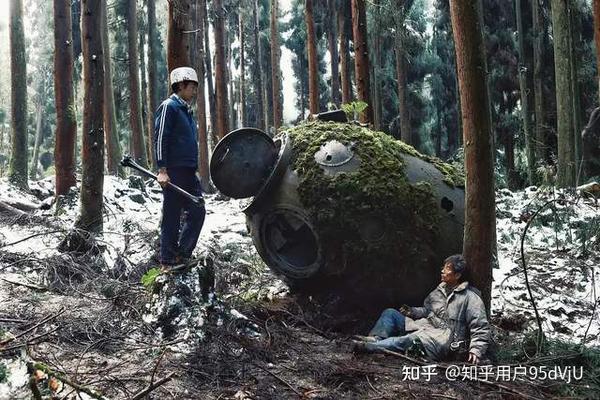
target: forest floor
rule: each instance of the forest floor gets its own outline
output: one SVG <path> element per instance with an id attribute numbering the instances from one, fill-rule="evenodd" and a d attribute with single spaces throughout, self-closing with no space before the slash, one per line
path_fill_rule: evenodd
<path id="1" fill-rule="evenodd" d="M 567 382 L 566 377 L 533 378 L 531 374 L 513 379 L 472 379 L 466 366 L 452 379 L 445 372 L 459 364 L 436 364 L 437 375 L 427 374 L 433 364 L 414 355 L 392 354 L 362 354 L 353 352 L 351 335 L 365 334 L 376 315 L 342 317 L 324 314 L 317 305 L 289 294 L 286 285 L 271 273 L 258 256 L 246 230 L 241 201 L 225 199 L 217 195 L 207 196 L 207 215 L 197 252 L 198 264 L 186 272 L 150 279 L 147 271 L 156 266 L 161 189 L 133 178 L 126 181 L 106 176 L 104 234 L 82 251 L 58 251 L 78 212 L 76 191 L 58 212 L 52 201 L 52 180 L 30 181 L 31 193 L 22 193 L 4 181 L 0 182 L 0 399 L 25 399 L 32 398 L 31 370 L 46 370 L 35 374 L 41 398 L 74 399 L 104 398 L 109 399 L 394 399 L 399 398 L 494 399 L 591 398 L 600 385 L 600 324 L 597 314 L 598 266 L 600 262 L 600 210 L 596 202 L 546 190 L 530 188 L 521 192 L 498 191 L 497 199 L 499 268 L 494 269 L 492 312 L 493 333 L 496 351 L 495 374 L 501 365 L 554 368 L 581 367 L 584 377 Z M 528 277 L 549 343 L 536 355 L 531 333 L 536 330 L 536 320 L 526 288 L 520 250 L 521 234 L 536 211 L 552 198 L 552 202 L 536 216 L 525 238 Z"/>

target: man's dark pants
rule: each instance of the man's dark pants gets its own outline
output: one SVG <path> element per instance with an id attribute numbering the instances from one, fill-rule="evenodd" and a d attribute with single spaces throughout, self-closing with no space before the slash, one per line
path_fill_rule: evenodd
<path id="1" fill-rule="evenodd" d="M 160 245 L 160 260 L 163 265 L 174 265 L 177 261 L 177 256 L 184 259 L 190 257 L 197 243 L 203 224 L 205 216 L 205 210 L 204 206 L 199 207 L 188 199 L 168 187 L 163 189 L 163 202 Z M 194 168 L 182 167 L 174 167 L 166 169 L 171 182 L 195 196 L 202 196 L 201 187 Z M 183 227 L 181 225 L 182 211 L 184 213 Z"/>

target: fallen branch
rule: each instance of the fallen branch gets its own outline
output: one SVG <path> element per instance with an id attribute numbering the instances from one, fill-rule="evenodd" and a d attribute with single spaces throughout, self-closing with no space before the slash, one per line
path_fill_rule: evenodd
<path id="1" fill-rule="evenodd" d="M 55 371 L 45 364 L 40 362 L 32 362 L 28 363 L 28 367 L 38 370 L 42 371 L 50 377 L 53 377 L 70 386 L 76 390 L 76 391 L 84 393 L 95 399 L 100 400 L 106 400 L 106 398 L 97 392 L 70 380 L 63 374 Z"/>
<path id="2" fill-rule="evenodd" d="M 47 288 L 35 285 L 22 282 L 18 282 L 10 280 L 4 278 L 0 278 L 0 280 L 1 280 L 7 283 L 18 286 L 22 286 L 33 290 L 41 292 L 45 292 L 49 290 Z"/>
<path id="3" fill-rule="evenodd" d="M 302 397 L 302 393 L 301 393 L 288 382 L 274 373 L 263 367 L 255 363 L 251 363 L 262 370 L 266 372 L 279 381 L 284 384 L 300 397 Z"/>
<path id="4" fill-rule="evenodd" d="M 56 327 L 54 328 L 49 331 L 31 338 L 26 342 L 11 346 L 2 348 L 0 348 L 0 353 L 8 351 L 22 347 L 27 346 L 34 344 L 35 341 L 41 338 L 49 335 L 59 330 L 60 328 L 61 327 Z"/>
<path id="5" fill-rule="evenodd" d="M 175 372 L 171 372 L 165 377 L 153 383 L 152 382 L 145 388 L 136 394 L 130 399 L 133 400 L 137 400 L 141 399 L 147 395 L 155 389 L 161 386 L 165 383 L 171 380 L 175 374 Z"/>
<path id="6" fill-rule="evenodd" d="M 26 330 L 15 336 L 0 341 L 0 347 L 4 346 L 9 343 L 21 337 L 34 330 L 40 326 L 56 318 L 62 314 L 66 310 L 62 307 L 56 314 L 48 316 L 44 318 L 39 322 L 30 328 Z"/>

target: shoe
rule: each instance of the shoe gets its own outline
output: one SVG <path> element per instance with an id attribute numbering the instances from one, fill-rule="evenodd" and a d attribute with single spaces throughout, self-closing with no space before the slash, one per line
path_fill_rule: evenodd
<path id="1" fill-rule="evenodd" d="M 374 343 L 380 340 L 381 340 L 381 338 L 377 336 L 368 336 L 354 335 L 353 338 L 357 341 L 368 343 Z"/>
<path id="2" fill-rule="evenodd" d="M 356 353 L 373 353 L 379 351 L 379 348 L 374 343 L 354 340 L 352 342 L 352 351 Z"/>

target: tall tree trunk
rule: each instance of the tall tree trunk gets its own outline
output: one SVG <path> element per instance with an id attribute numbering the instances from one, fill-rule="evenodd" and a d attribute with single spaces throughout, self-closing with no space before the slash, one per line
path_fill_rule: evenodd
<path id="1" fill-rule="evenodd" d="M 23 13 L 22 0 L 10 0 L 9 7 L 10 11 L 9 32 L 11 63 L 11 113 L 12 143 L 9 167 L 9 181 L 18 187 L 24 189 L 28 188 L 27 172 L 28 154 L 27 119 L 27 78 L 25 56 L 25 42 L 23 22 Z"/>
<path id="2" fill-rule="evenodd" d="M 141 125 L 140 125 L 146 153 L 148 166 L 152 165 L 153 141 L 153 130 L 148 130 L 145 123 L 148 119 L 148 82 L 146 76 L 146 63 L 145 58 L 146 41 L 145 37 L 146 27 L 139 27 L 139 41 L 138 45 L 139 63 L 140 61 L 139 69 L 141 85 L 141 101 L 140 105 L 141 113 Z M 147 8 L 147 0 L 143 0 L 143 5 Z"/>
<path id="3" fill-rule="evenodd" d="M 157 109 L 159 104 L 158 87 L 157 63 L 158 55 L 158 36 L 156 26 L 157 25 L 156 16 L 155 0 L 148 0 L 147 4 L 148 22 L 148 108 L 147 129 L 151 144 L 149 155 L 153 168 L 157 167 L 152 144 L 154 129 L 154 113 Z"/>
<path id="4" fill-rule="evenodd" d="M 370 57 L 370 67 L 372 68 L 371 79 L 372 96 L 371 97 L 373 105 L 373 125 L 375 130 L 381 130 L 381 116 L 382 112 L 381 99 L 381 81 L 380 77 L 381 63 L 381 31 L 380 26 L 381 22 L 380 9 L 381 5 L 379 0 L 373 0 L 374 12 L 373 10 L 374 28 L 374 32 L 372 36 L 373 50 L 373 57 Z"/>
<path id="5" fill-rule="evenodd" d="M 239 24 L 238 28 L 239 30 L 240 52 L 240 81 L 239 96 L 240 100 L 239 109 L 239 118 L 241 126 L 246 126 L 246 113 L 245 106 L 246 108 L 245 75 L 245 43 L 244 26 L 243 13 L 241 9 L 239 12 Z"/>
<path id="6" fill-rule="evenodd" d="M 369 96 L 369 62 L 368 49 L 366 12 L 365 7 L 365 0 L 352 0 L 352 14 L 353 34 L 355 54 L 355 71 L 358 99 L 368 105 L 364 112 L 361 112 L 360 121 L 364 123 L 371 123 L 373 120 L 373 105 Z"/>
<path id="7" fill-rule="evenodd" d="M 93 232 L 100 232 L 102 227 L 104 139 L 103 130 L 103 102 L 104 70 L 102 40 L 102 1 L 82 0 L 82 41 L 84 92 L 84 102 L 82 136 L 82 174 L 81 197 L 81 213 L 76 224 L 78 228 Z"/>
<path id="8" fill-rule="evenodd" d="M 401 140 L 408 144 L 412 144 L 411 135 L 410 112 L 408 107 L 407 94 L 407 71 L 405 59 L 405 55 L 403 43 L 402 34 L 397 27 L 396 40 L 396 69 L 397 81 L 399 113 L 401 136 Z"/>
<path id="9" fill-rule="evenodd" d="M 572 93 L 569 33 L 570 27 L 567 7 L 564 0 L 551 0 L 553 31 L 556 90 L 557 114 L 558 158 L 557 184 L 561 187 L 573 186 L 575 182 L 575 161 L 572 104 Z"/>
<path id="10" fill-rule="evenodd" d="M 212 188 L 210 182 L 207 125 L 205 89 L 204 48 L 204 22 L 206 10 L 205 0 L 198 0 L 196 6 L 197 25 L 196 42 L 197 50 L 196 67 L 198 75 L 198 86 L 196 104 L 197 102 L 198 127 L 199 163 L 199 170 L 201 182 L 201 186 L 205 192 L 212 192 Z"/>
<path id="11" fill-rule="evenodd" d="M 210 119 L 211 133 L 213 144 L 214 146 L 218 140 L 216 133 L 217 122 L 216 121 L 216 111 L 215 90 L 213 82 L 213 63 L 211 53 L 209 37 L 209 26 L 206 0 L 200 0 L 203 5 L 204 3 L 205 11 L 203 16 L 204 28 L 205 63 L 207 82 L 209 105 Z"/>
<path id="12" fill-rule="evenodd" d="M 230 33 L 229 29 L 224 29 L 225 35 L 225 40 L 226 68 L 225 73 L 228 91 L 228 110 L 227 114 L 229 119 L 228 125 L 230 131 L 236 129 L 235 106 L 234 85 L 234 81 L 232 78 L 233 73 L 232 62 L 232 40 L 230 40 Z M 225 20 L 225 24 L 227 24 L 227 20 Z M 227 134 L 228 132 L 224 133 Z"/>
<path id="13" fill-rule="evenodd" d="M 104 72 L 104 78 L 105 80 L 103 89 L 104 102 L 103 117 L 107 156 L 107 169 L 109 174 L 114 175 L 124 176 L 124 172 L 123 167 L 119 164 L 122 156 L 116 117 L 112 70 L 108 24 L 107 7 L 106 0 L 102 0 L 102 35 L 104 54 L 103 52 Z"/>
<path id="14" fill-rule="evenodd" d="M 596 50 L 597 64 L 597 70 L 599 82 L 600 83 L 600 5 L 600 0 L 594 0 L 592 5 L 593 9 L 594 31 L 594 41 Z M 599 97 L 600 95 L 600 90 L 599 91 Z M 599 83 L 599 89 L 600 85 Z"/>
<path id="15" fill-rule="evenodd" d="M 35 139 L 33 153 L 30 168 L 30 180 L 36 180 L 38 176 L 38 172 L 39 150 L 41 145 L 43 133 L 43 108 L 45 87 L 45 82 L 42 82 L 38 95 L 38 98 L 36 104 L 36 124 Z"/>
<path id="16" fill-rule="evenodd" d="M 495 245 L 495 197 L 494 192 L 492 132 L 490 124 L 490 110 L 488 106 L 488 92 L 485 75 L 487 70 L 482 30 L 479 19 L 480 3 L 469 0 L 454 0 L 449 3 L 455 44 L 457 69 L 461 102 L 465 156 L 466 184 L 464 255 L 470 270 L 471 282 L 482 291 L 482 297 L 489 313 L 490 306 L 493 252 Z"/>
<path id="17" fill-rule="evenodd" d="M 543 64 L 543 40 L 544 32 L 543 21 L 541 17 L 541 13 L 539 0 L 531 0 L 532 8 L 533 52 L 533 69 L 534 91 L 535 115 L 535 158 L 538 162 L 543 163 L 546 157 L 545 153 L 546 137 L 544 127 L 544 110 L 543 75 L 542 62 Z"/>
<path id="18" fill-rule="evenodd" d="M 129 0 L 126 15 L 128 30 L 128 57 L 130 108 L 130 123 L 133 147 L 133 156 L 138 163 L 143 166 L 147 166 L 146 148 L 142 130 L 142 118 L 140 104 L 140 89 L 139 66 L 139 59 L 137 37 L 138 29 L 136 0 Z"/>
<path id="19" fill-rule="evenodd" d="M 190 24 L 191 8 L 191 0 L 169 0 L 168 4 L 169 20 L 167 32 L 167 63 L 169 72 L 178 67 L 186 66 L 190 66 L 190 35 L 183 32 L 191 30 Z"/>
<path id="20" fill-rule="evenodd" d="M 576 48 L 579 41 L 576 37 L 579 37 L 580 26 L 575 19 L 574 14 L 574 8 L 578 6 L 573 2 L 568 4 L 569 22 L 570 27 L 569 32 L 569 40 L 571 76 L 572 109 L 573 121 L 573 132 L 574 154 L 576 181 L 575 186 L 579 185 L 578 179 L 580 175 L 579 173 L 582 169 L 582 146 L 581 133 L 582 129 L 580 91 L 579 87 L 578 70 L 578 65 Z"/>
<path id="21" fill-rule="evenodd" d="M 256 86 L 257 108 L 256 112 L 257 118 L 257 128 L 265 130 L 267 124 L 264 118 L 263 85 L 261 61 L 262 59 L 261 45 L 259 35 L 260 29 L 258 9 L 258 0 L 254 0 L 253 9 L 254 28 L 253 35 L 254 33 L 255 52 L 256 56 L 255 63 L 255 71 L 254 71 Z"/>
<path id="22" fill-rule="evenodd" d="M 305 0 L 305 19 L 307 35 L 306 41 L 307 41 L 308 68 L 309 82 L 309 107 L 310 113 L 315 114 L 319 113 L 319 97 L 317 59 L 316 39 L 313 12 L 313 0 Z"/>
<path id="23" fill-rule="evenodd" d="M 347 104 L 352 102 L 352 92 L 350 70 L 349 40 L 347 33 L 347 26 L 348 17 L 346 14 L 346 7 L 343 7 L 338 14 L 338 24 L 340 52 L 341 76 L 342 97 L 341 104 Z"/>
<path id="24" fill-rule="evenodd" d="M 533 135 L 531 129 L 529 107 L 529 90 L 527 86 L 527 76 L 528 70 L 525 61 L 525 53 L 524 38 L 525 32 L 522 19 L 522 15 L 521 0 L 516 0 L 515 2 L 518 39 L 519 65 L 518 67 L 519 73 L 519 81 L 521 96 L 521 104 L 523 131 L 525 137 L 526 151 L 528 184 L 533 186 L 535 173 L 535 156 Z"/>
<path id="25" fill-rule="evenodd" d="M 271 16 L 270 20 L 271 40 L 271 59 L 272 81 L 273 116 L 275 132 L 279 131 L 282 121 L 281 84 L 280 51 L 278 23 L 278 0 L 271 0 Z"/>
<path id="26" fill-rule="evenodd" d="M 54 79 L 56 114 L 55 149 L 54 153 L 55 163 L 55 187 L 57 196 L 67 194 L 71 186 L 76 186 L 75 163 L 76 121 L 73 88 L 73 42 L 71 26 L 71 0 L 54 0 Z"/>
<path id="27" fill-rule="evenodd" d="M 337 14 L 338 14 L 335 0 L 328 0 L 328 12 L 329 14 L 327 35 L 328 33 L 328 47 L 330 55 L 331 65 L 331 101 L 338 109 L 340 105 L 340 85 L 339 62 L 339 57 L 337 43 Z"/>
<path id="28" fill-rule="evenodd" d="M 215 16 L 214 29 L 215 51 L 215 71 L 216 93 L 216 136 L 220 139 L 229 132 L 229 128 L 227 112 L 228 108 L 228 99 L 226 75 L 225 44 L 224 40 L 225 34 L 224 30 L 225 20 L 223 5 L 221 0 L 214 0 L 213 4 Z"/>

